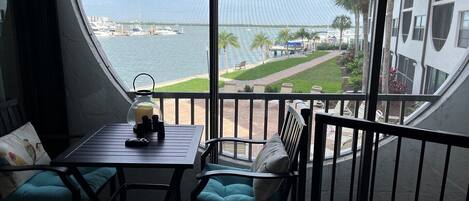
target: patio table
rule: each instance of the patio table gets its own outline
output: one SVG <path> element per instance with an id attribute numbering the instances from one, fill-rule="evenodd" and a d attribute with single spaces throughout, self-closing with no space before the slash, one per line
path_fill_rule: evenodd
<path id="1" fill-rule="evenodd" d="M 92 201 L 99 200 L 97 196 L 79 173 L 76 167 L 116 167 L 120 187 L 111 198 L 112 201 L 119 193 L 121 200 L 125 200 L 127 190 L 136 189 L 159 189 L 168 191 L 165 200 L 169 200 L 172 197 L 179 201 L 180 199 L 180 185 L 184 170 L 194 168 L 195 161 L 199 143 L 204 126 L 194 125 L 165 125 L 166 136 L 164 140 L 157 140 L 157 133 L 148 134 L 146 137 L 152 140 L 147 147 L 131 148 L 125 146 L 125 140 L 131 138 L 135 137 L 131 126 L 127 124 L 110 124 L 104 126 L 96 132 L 83 137 L 79 142 L 72 146 L 52 161 L 52 165 L 65 166 L 72 168 L 75 177 L 82 187 L 85 192 Z M 123 168 L 173 168 L 174 172 L 172 176 L 169 184 L 129 183 L 126 182 Z"/>

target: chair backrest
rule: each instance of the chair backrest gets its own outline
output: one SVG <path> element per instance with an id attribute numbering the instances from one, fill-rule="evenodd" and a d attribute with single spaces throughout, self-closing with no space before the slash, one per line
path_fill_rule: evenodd
<path id="1" fill-rule="evenodd" d="M 14 100 L 10 100 L 3 102 L 0 103 L 0 137 L 6 135 L 11 132 L 15 130 L 23 125 L 27 122 L 24 114 L 19 105 L 17 100 L 13 99 Z"/>
<path id="2" fill-rule="evenodd" d="M 298 157 L 299 149 L 302 142 L 301 140 L 308 134 L 307 130 L 307 126 L 304 119 L 302 115 L 299 111 L 295 110 L 293 105 L 289 104 L 287 107 L 287 112 L 280 134 L 279 134 L 285 147 L 285 149 L 290 159 L 290 166 L 296 162 Z"/>

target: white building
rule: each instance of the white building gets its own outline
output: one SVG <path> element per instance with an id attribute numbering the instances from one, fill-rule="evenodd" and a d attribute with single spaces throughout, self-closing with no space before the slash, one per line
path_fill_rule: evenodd
<path id="1" fill-rule="evenodd" d="M 467 49 L 469 45 L 469 0 L 394 0 L 393 21 L 393 28 L 391 41 L 392 67 L 396 67 L 398 71 L 397 79 L 406 85 L 406 93 L 419 94 L 432 94 L 452 75 L 459 69 L 462 62 L 467 53 Z"/>

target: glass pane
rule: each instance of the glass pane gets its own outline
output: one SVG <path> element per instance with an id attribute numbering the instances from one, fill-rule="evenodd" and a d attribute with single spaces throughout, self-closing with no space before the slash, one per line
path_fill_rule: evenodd
<path id="1" fill-rule="evenodd" d="M 247 100 L 223 100 L 223 136 L 235 136 L 247 138 L 261 139 L 268 138 L 282 126 L 278 121 L 280 115 L 284 112 L 284 108 L 279 108 L 283 102 L 283 98 L 294 99 L 296 93 L 307 94 L 319 94 L 323 93 L 344 94 L 343 98 L 326 101 L 316 97 L 315 100 L 306 100 L 306 104 L 313 105 L 314 112 L 327 112 L 339 115 L 358 116 L 363 119 L 364 109 L 354 113 L 354 108 L 358 108 L 364 103 L 362 99 L 358 104 L 346 98 L 348 93 L 360 93 L 366 89 L 365 78 L 368 73 L 368 65 L 364 58 L 369 58 L 369 41 L 364 39 L 370 36 L 369 31 L 372 20 L 368 18 L 372 11 L 368 9 L 369 3 L 365 1 L 362 9 L 356 11 L 353 1 L 333 2 L 335 1 L 281 0 L 224 0 L 220 3 L 219 24 L 219 59 L 220 79 L 225 83 L 220 96 L 236 97 L 238 92 L 258 94 L 267 93 L 272 93 L 272 99 L 267 101 L 262 98 L 256 98 L 251 102 Z M 249 158 L 250 148 L 254 157 L 261 148 L 256 146 L 240 148 L 241 143 L 234 149 L 234 145 L 226 144 L 225 155 Z M 251 111 L 256 122 L 250 122 Z M 238 104 L 238 116 L 235 116 L 236 104 Z M 348 138 L 347 144 L 351 144 Z M 331 131 L 330 136 L 335 132 Z"/>
<path id="2" fill-rule="evenodd" d="M 420 46 L 415 46 L 414 43 L 404 43 L 405 39 L 401 40 L 398 38 L 385 38 L 384 51 L 382 61 L 380 94 L 384 95 L 383 99 L 378 106 L 378 112 L 383 113 L 389 122 L 393 119 L 404 120 L 391 122 L 401 122 L 405 124 L 419 107 L 423 107 L 424 103 L 429 103 L 430 100 L 421 99 L 417 95 L 424 94 L 434 94 L 447 83 L 446 80 L 451 78 L 461 67 L 460 65 L 467 54 L 464 49 L 449 45 L 443 45 L 452 43 L 462 47 L 468 43 L 465 37 L 465 31 L 461 30 L 460 33 L 454 33 L 460 36 L 458 41 L 454 41 L 454 37 L 449 36 L 452 22 L 454 16 L 452 13 L 456 8 L 454 2 L 432 4 L 433 14 L 433 21 L 429 22 L 431 33 L 425 37 L 425 26 L 430 18 L 423 16 L 415 16 L 415 25 L 412 38 L 415 40 L 420 40 L 428 45 Z M 386 94 L 404 94 L 415 95 L 417 100 L 407 100 L 407 96 L 399 101 L 387 101 Z M 412 11 L 407 10 L 401 13 L 403 18 L 402 33 L 408 33 L 406 27 Z M 428 10 L 428 4 L 420 1 L 415 1 L 412 10 L 415 11 L 423 9 Z M 399 4 L 394 4 L 392 11 L 396 18 L 399 14 Z M 400 112 L 402 103 L 405 103 L 404 114 Z M 391 51 L 395 53 L 397 57 L 392 58 Z M 384 30 L 386 34 L 392 30 Z M 405 35 L 398 36 L 405 38 Z M 385 50 L 389 47 L 389 52 Z M 461 21 L 462 25 L 466 22 Z M 450 37 L 452 41 L 448 42 Z"/>
<path id="3" fill-rule="evenodd" d="M 84 9 L 91 29 L 99 42 L 115 73 L 129 90 L 133 90 L 132 82 L 134 77 L 141 72 L 147 72 L 157 80 L 156 91 L 186 92 L 208 92 L 208 86 L 208 2 L 199 0 L 137 0 L 103 1 L 83 0 Z M 136 88 L 151 88 L 148 79 L 138 79 Z"/>

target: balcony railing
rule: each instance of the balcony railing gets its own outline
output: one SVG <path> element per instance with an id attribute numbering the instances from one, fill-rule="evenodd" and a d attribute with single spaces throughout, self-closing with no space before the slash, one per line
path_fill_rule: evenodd
<path id="1" fill-rule="evenodd" d="M 383 199 L 383 192 L 392 201 L 403 199 L 403 197 L 398 198 L 399 195 L 406 194 L 406 200 L 429 200 L 430 196 L 441 201 L 445 200 L 445 192 L 452 193 L 451 198 L 446 200 L 464 199 L 469 201 L 469 190 L 467 186 L 467 180 L 451 181 L 450 177 L 464 177 L 460 174 L 449 174 L 449 167 L 460 164 L 461 160 L 465 160 L 466 156 L 463 151 L 469 150 L 469 137 L 464 135 L 440 131 L 435 131 L 403 126 L 397 126 L 352 118 L 339 117 L 322 114 L 315 117 L 315 132 L 314 155 L 311 191 L 311 200 L 333 200 L 338 197 L 342 200 L 354 200 L 373 201 L 377 192 Z M 334 155 L 332 164 L 328 167 L 324 166 L 327 132 L 326 127 L 332 125 L 343 129 L 348 128 L 361 133 L 360 138 L 368 138 L 372 140 L 372 146 L 365 146 L 361 153 L 360 164 L 356 172 L 357 156 L 357 150 L 353 152 L 352 164 L 350 169 L 339 169 L 337 161 L 338 157 Z M 382 149 L 378 140 L 381 134 L 397 137 L 397 145 Z M 429 174 L 424 174 L 424 169 L 432 169 L 432 185 L 429 185 L 429 181 L 424 181 L 424 178 L 430 178 Z M 326 168 L 329 177 L 323 177 Z M 336 175 L 340 175 L 340 182 L 336 181 Z M 400 186 L 401 192 L 396 192 Z M 401 190 L 404 185 L 405 193 Z M 395 149 L 395 155 L 391 154 Z M 408 165 L 400 165 L 401 162 Z M 355 179 L 358 171 L 358 178 Z M 387 189 L 383 191 L 385 185 Z"/>
<path id="2" fill-rule="evenodd" d="M 219 93 L 219 137 L 237 137 L 249 139 L 267 139 L 270 135 L 279 131 L 283 122 L 287 102 L 295 100 L 302 100 L 308 103 L 313 114 L 322 112 L 354 117 L 363 118 L 365 113 L 364 109 L 366 97 L 364 94 L 317 94 L 295 93 L 291 94 L 273 93 Z M 166 93 L 155 92 L 153 96 L 161 109 L 165 122 L 179 124 L 199 124 L 209 128 L 209 93 Z M 377 98 L 380 102 L 376 121 L 402 124 L 424 103 L 434 103 L 440 96 L 430 95 L 397 95 L 381 95 Z M 351 130 L 340 129 L 332 127 L 328 128 L 329 133 L 327 143 L 329 149 L 326 153 L 326 158 L 348 155 L 360 148 L 361 142 L 356 133 Z M 227 157 L 248 162 L 253 160 L 261 148 L 243 143 L 219 145 L 219 153 Z M 210 137 L 206 128 L 201 144 Z M 129 91 L 128 95 L 133 99 L 134 94 Z M 337 142 L 341 146 L 334 146 Z M 313 118 L 309 121 L 314 124 Z M 383 135 L 381 139 L 387 137 Z"/>

